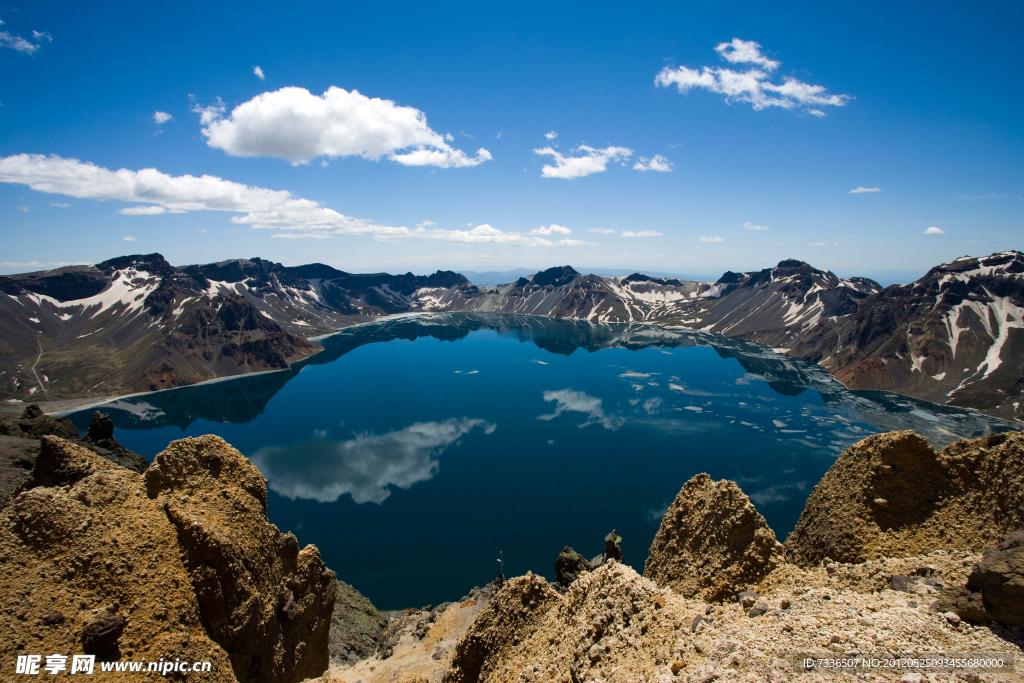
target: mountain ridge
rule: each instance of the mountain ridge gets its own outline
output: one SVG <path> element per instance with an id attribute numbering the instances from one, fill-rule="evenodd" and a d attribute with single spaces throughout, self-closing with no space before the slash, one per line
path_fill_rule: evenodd
<path id="1" fill-rule="evenodd" d="M 92 265 L 0 276 L 0 321 L 0 397 L 9 400 L 111 395 L 183 386 L 205 380 L 287 367 L 321 350 L 313 339 L 354 324 L 398 313 L 419 312 L 507 313 L 605 323 L 646 323 L 686 328 L 756 341 L 784 354 L 817 362 L 850 388 L 882 389 L 1020 420 L 1024 373 L 1024 254 L 1008 251 L 981 257 L 963 257 L 931 269 L 917 282 L 884 288 L 869 278 L 842 278 L 793 258 L 772 267 L 744 273 L 726 272 L 713 283 L 635 274 L 612 277 L 583 274 L 567 265 L 550 268 L 502 285 L 476 286 L 460 273 L 440 270 L 430 275 L 352 274 L 318 263 L 289 267 L 257 257 L 175 267 L 158 254 L 122 256 Z M 950 364 L 963 362 L 963 369 L 953 372 Z"/>

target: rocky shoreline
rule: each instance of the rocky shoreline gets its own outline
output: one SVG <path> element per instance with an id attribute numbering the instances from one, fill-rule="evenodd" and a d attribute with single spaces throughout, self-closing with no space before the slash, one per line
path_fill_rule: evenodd
<path id="1" fill-rule="evenodd" d="M 684 485 L 664 516 L 641 575 L 622 563 L 621 540 L 614 531 L 605 538 L 604 552 L 590 561 L 567 546 L 555 560 L 556 582 L 531 573 L 476 588 L 457 602 L 384 614 L 325 567 L 315 546 L 304 547 L 266 520 L 266 480 L 243 455 L 215 435 L 174 441 L 149 465 L 115 442 L 106 417 L 98 413 L 83 437 L 70 423 L 30 407 L 20 418 L 0 420 L 3 444 L 17 446 L 9 458 L 23 478 L 0 498 L 0 567 L 6 578 L 0 593 L 0 626 L 10 637 L 0 644 L 0 671 L 12 667 L 19 655 L 57 652 L 94 655 L 99 662 L 172 658 L 210 661 L 213 672 L 202 680 L 289 683 L 315 678 L 322 683 L 534 683 L 694 683 L 791 680 L 1024 681 L 1024 434 L 1008 433 L 954 443 L 937 452 L 912 431 L 879 434 L 859 442 L 842 454 L 812 493 L 794 532 L 782 544 L 738 485 L 699 474 Z M 884 665 L 904 657 L 982 655 L 1004 659 L 1000 668 L 929 670 Z M 838 671 L 813 664 L 828 659 L 860 662 L 865 656 L 883 663 Z M 105 680 L 151 680 L 151 675 L 118 673 Z"/>

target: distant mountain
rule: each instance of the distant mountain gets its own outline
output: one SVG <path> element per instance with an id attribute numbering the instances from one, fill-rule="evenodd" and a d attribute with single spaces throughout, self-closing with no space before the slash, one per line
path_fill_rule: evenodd
<path id="1" fill-rule="evenodd" d="M 894 285 L 861 301 L 849 315 L 821 318 L 793 343 L 788 353 L 819 362 L 850 389 L 885 389 L 949 405 L 972 407 L 1000 417 L 1021 419 L 1024 415 L 1024 253 L 1009 251 L 980 258 L 964 257 L 931 269 L 924 277 L 909 285 Z"/>
<path id="2" fill-rule="evenodd" d="M 753 340 L 784 354 L 818 361 L 849 388 L 885 389 L 941 403 L 972 407 L 1006 418 L 1021 418 L 1024 366 L 1024 255 L 1014 251 L 979 258 L 965 257 L 935 268 L 915 283 L 884 288 L 868 278 L 843 278 L 796 260 L 784 260 L 774 267 L 747 273 L 727 272 L 713 283 L 637 274 L 623 276 L 584 275 L 567 265 L 527 275 L 505 284 L 478 287 L 457 272 L 439 271 L 429 276 L 347 273 L 322 264 L 289 267 L 256 258 L 174 268 L 158 254 L 120 257 L 100 264 L 0 277 L 0 372 L 0 398 L 15 399 L 109 395 L 186 385 L 208 379 L 283 368 L 320 350 L 314 339 L 355 323 L 404 312 L 478 312 L 550 317 L 600 323 L 655 323 Z"/>

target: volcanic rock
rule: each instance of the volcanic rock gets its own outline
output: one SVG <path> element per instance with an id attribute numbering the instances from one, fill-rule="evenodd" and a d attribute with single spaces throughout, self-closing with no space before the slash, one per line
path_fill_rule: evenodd
<path id="1" fill-rule="evenodd" d="M 721 600 L 737 594 L 755 584 L 783 561 L 782 547 L 776 540 L 775 535 L 747 497 L 734 482 L 724 480 L 716 482 L 704 473 L 695 476 L 685 484 L 664 516 L 646 560 L 644 577 L 689 597 L 702 597 L 708 600 Z"/>
<path id="2" fill-rule="evenodd" d="M 561 602 L 561 598 L 542 577 L 529 573 L 524 576 L 511 579 L 491 599 L 490 605 L 480 614 L 467 634 L 458 644 L 451 668 L 445 679 L 446 683 L 475 683 L 486 679 L 488 673 L 506 659 L 509 651 L 529 637 L 536 628 L 537 624 L 549 608 Z"/>
<path id="3" fill-rule="evenodd" d="M 924 438 L 909 430 L 870 436 L 844 452 L 813 491 L 794 530 L 786 540 L 787 560 L 807 567 L 830 557 L 834 561 L 852 563 L 885 556 L 912 556 L 940 549 L 978 552 L 1018 526 L 1016 510 L 1024 499 L 1024 435 L 1018 432 L 997 434 L 972 441 L 957 441 L 936 454 Z"/>
<path id="4" fill-rule="evenodd" d="M 287 683 L 318 675 L 327 667 L 329 630 L 336 590 L 336 575 L 325 567 L 315 546 L 300 549 L 294 534 L 282 534 L 266 518 L 267 493 L 264 478 L 250 461 L 219 437 L 211 435 L 174 441 L 156 458 L 144 476 L 148 494 L 164 511 L 176 529 L 184 563 L 196 592 L 200 613 L 213 639 L 227 651 L 235 674 L 240 681 L 252 679 L 274 683 Z"/>
<path id="5" fill-rule="evenodd" d="M 172 442 L 146 478 L 65 439 L 46 435 L 30 481 L 10 502 L 0 520 L 0 570 L 5 578 L 0 589 L 0 626 L 7 637 L 0 640 L 0 661 L 11 661 L 28 646 L 41 652 L 95 652 L 102 657 L 150 661 L 171 659 L 211 661 L 213 671 L 203 679 L 217 683 L 294 683 L 321 673 L 327 667 L 327 636 L 334 596 L 334 574 L 325 568 L 315 547 L 299 551 L 294 536 L 282 534 L 265 519 L 266 489 L 258 472 L 244 457 L 216 436 Z M 281 597 L 292 595 L 291 621 L 278 617 Z M 124 680 L 148 680 L 148 676 L 125 676 Z"/>
<path id="6" fill-rule="evenodd" d="M 0 518 L 0 602 L 8 609 L 0 614 L 0 625 L 6 637 L 0 640 L 0 661 L 12 661 L 28 647 L 46 653 L 80 653 L 85 648 L 104 650 L 94 639 L 113 632 L 103 628 L 78 631 L 95 620 L 94 612 L 116 604 L 125 606 L 128 622 L 115 640 L 124 658 L 155 661 L 161 658 L 210 661 L 213 667 L 208 680 L 218 683 L 235 683 L 225 651 L 209 637 L 201 621 L 197 600 L 180 557 L 177 533 L 159 506 L 147 496 L 142 477 L 66 440 L 47 435 L 28 487 L 13 498 Z M 53 622 L 42 629 L 35 624 Z M 52 618 L 58 611 L 65 619 Z"/>
<path id="7" fill-rule="evenodd" d="M 45 435 L 53 435 L 65 438 L 75 439 L 79 437 L 78 430 L 70 420 L 46 415 L 37 404 L 31 404 L 25 408 L 19 418 L 8 417 L 0 419 L 0 435 L 38 439 Z"/>
<path id="8" fill-rule="evenodd" d="M 981 561 L 975 565 L 967 580 L 966 586 L 946 590 L 940 595 L 938 609 L 945 612 L 952 611 L 964 619 L 975 622 L 997 621 L 1003 624 L 1024 627 L 1024 529 L 1007 535 L 998 544 L 985 549 Z"/>
<path id="9" fill-rule="evenodd" d="M 605 545 L 604 554 L 606 559 L 612 559 L 620 563 L 624 563 L 621 547 L 622 538 L 616 534 L 614 528 L 605 538 Z"/>
<path id="10" fill-rule="evenodd" d="M 572 582 L 576 580 L 583 571 L 589 571 L 589 563 L 583 556 L 576 552 L 570 546 L 565 546 L 556 560 L 555 565 L 556 580 L 562 587 L 568 587 Z"/>

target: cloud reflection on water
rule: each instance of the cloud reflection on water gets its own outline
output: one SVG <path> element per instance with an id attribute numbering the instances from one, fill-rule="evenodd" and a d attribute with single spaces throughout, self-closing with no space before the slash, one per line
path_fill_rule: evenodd
<path id="1" fill-rule="evenodd" d="M 311 499 L 320 502 L 332 502 L 349 493 L 356 504 L 371 502 L 380 504 L 391 495 L 390 486 L 408 489 L 414 484 L 433 478 L 439 467 L 436 457 L 462 437 L 479 427 L 487 434 L 491 434 L 497 425 L 481 419 L 453 418 L 444 421 L 416 423 L 402 429 L 382 434 L 363 433 L 344 441 L 328 440 L 323 432 L 318 431 L 316 438 L 304 443 L 288 446 L 266 446 L 255 452 L 249 457 L 267 479 L 270 490 L 289 499 Z"/>
<path id="2" fill-rule="evenodd" d="M 565 412 L 582 412 L 591 418 L 578 426 L 582 428 L 594 424 L 600 424 L 606 429 L 614 431 L 619 429 L 627 421 L 619 416 L 606 414 L 602 407 L 602 399 L 587 394 L 582 392 L 567 388 L 567 389 L 543 392 L 543 399 L 549 402 L 553 401 L 558 403 L 553 414 L 537 416 L 539 420 L 550 421 Z"/>

